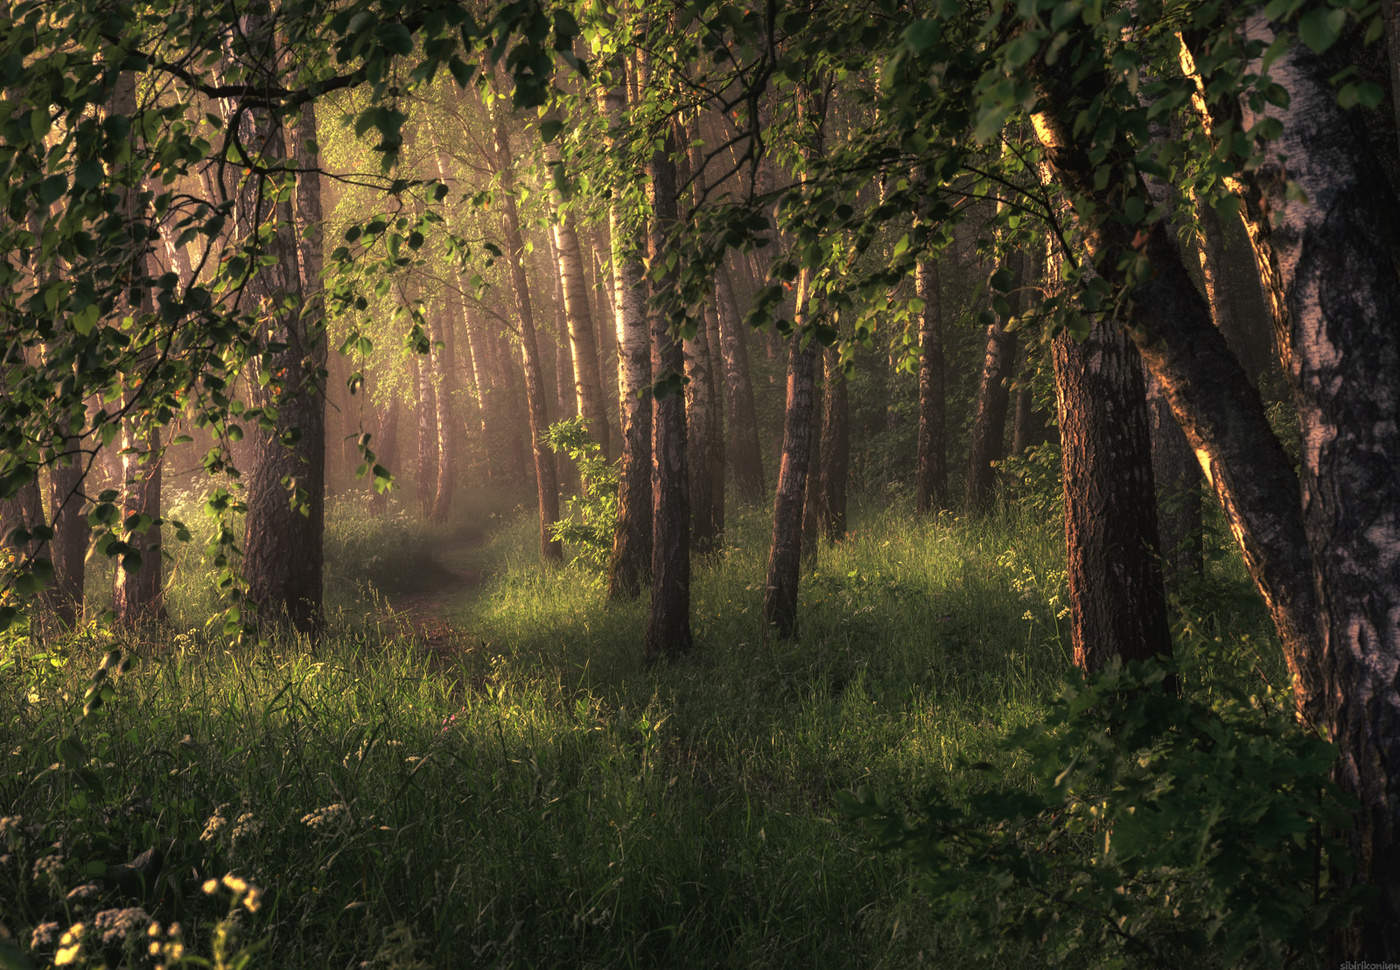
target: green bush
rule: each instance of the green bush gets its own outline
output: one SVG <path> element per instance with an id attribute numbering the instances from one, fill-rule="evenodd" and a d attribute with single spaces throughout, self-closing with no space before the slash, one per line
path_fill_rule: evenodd
<path id="1" fill-rule="evenodd" d="M 598 443 L 589 437 L 583 417 L 577 417 L 553 423 L 546 431 L 546 441 L 554 452 L 565 454 L 576 464 L 582 484 L 582 494 L 568 497 L 561 519 L 550 525 L 551 536 L 575 550 L 570 563 L 601 573 L 606 570 L 611 552 L 617 515 L 618 465 L 605 459 Z"/>
<path id="2" fill-rule="evenodd" d="M 911 817 L 888 799 L 864 789 L 843 799 L 847 813 L 873 826 L 884 848 L 898 850 L 925 876 L 934 907 L 973 953 L 995 957 L 1014 939 L 1033 944 L 1049 965 L 1140 967 L 1286 965 L 1300 957 L 1317 959 L 1328 932 L 1354 902 L 1327 881 L 1330 867 L 1346 864 L 1341 844 L 1322 833 L 1344 831 L 1350 810 L 1327 776 L 1335 755 L 1331 745 L 1301 730 L 1289 715 L 1285 696 L 1249 697 L 1219 689 L 1209 706 L 1167 688 L 1170 672 L 1164 665 L 1131 665 L 1067 683 L 1041 722 L 1010 732 L 999 751 L 1013 762 L 1029 762 L 1032 783 L 1006 784 L 986 762 L 971 766 L 982 778 L 970 794 L 955 793 L 944 781 L 916 800 Z"/>

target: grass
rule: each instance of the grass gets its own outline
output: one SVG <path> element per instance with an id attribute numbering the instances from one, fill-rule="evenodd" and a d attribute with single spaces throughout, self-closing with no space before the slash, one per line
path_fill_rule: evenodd
<path id="1" fill-rule="evenodd" d="M 965 762 L 994 757 L 1008 779 L 1026 769 L 994 746 L 1008 728 L 1037 720 L 1068 661 L 1059 529 L 1012 511 L 994 520 L 917 522 L 901 505 L 857 513 L 849 540 L 822 550 L 803 578 L 798 639 L 767 641 L 759 622 L 767 527 L 761 511 L 734 513 L 723 554 L 697 564 L 692 595 L 697 651 L 674 665 L 647 668 L 640 662 L 643 603 L 605 605 L 600 585 L 576 569 L 540 569 L 532 518 L 508 514 L 482 529 L 499 495 L 467 502 L 454 529 L 434 531 L 344 508 L 332 521 L 333 628 L 322 643 L 280 642 L 261 650 L 231 648 L 197 631 L 198 595 L 180 599 L 178 633 L 126 647 L 139 655 L 101 707 L 83 719 L 83 696 L 113 637 L 95 630 L 41 656 L 12 644 L 0 669 L 5 730 L 0 796 L 0 823 L 0 921 L 25 950 L 35 929 L 134 906 L 165 926 L 179 920 L 191 951 L 208 952 L 219 921 L 240 945 L 260 945 L 253 965 L 284 967 L 901 967 L 950 965 L 951 929 L 934 920 L 905 861 L 873 851 L 869 837 L 836 809 L 836 793 L 865 785 L 898 798 L 936 776 L 960 785 Z M 421 647 L 371 608 L 374 584 L 401 580 L 442 533 L 475 545 L 472 564 L 490 578 L 452 601 L 451 618 L 470 638 L 451 664 L 428 665 Z M 1202 676 L 1237 676 L 1257 665 L 1278 674 L 1260 613 L 1242 596 L 1236 609 L 1185 631 L 1191 644 L 1244 643 Z M 78 961 L 146 967 L 144 941 L 114 935 L 104 947 L 91 928 Z M 262 888 L 262 906 L 230 917 L 228 892 L 202 893 L 203 882 L 231 872 Z M 1216 599 L 1227 605 L 1240 583 L 1237 568 L 1227 557 L 1214 565 Z M 1007 949 L 992 965 L 1034 964 L 1034 954 Z M 133 874 L 129 864 L 150 848 L 159 860 Z M 51 959 L 57 938 L 33 951 Z"/>

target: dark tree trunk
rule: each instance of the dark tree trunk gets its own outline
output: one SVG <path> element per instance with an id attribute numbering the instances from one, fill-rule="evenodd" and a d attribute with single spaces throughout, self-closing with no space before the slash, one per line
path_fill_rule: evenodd
<path id="1" fill-rule="evenodd" d="M 83 490 L 88 466 L 87 456 L 79 450 L 83 440 L 75 435 L 62 438 L 64 453 L 50 468 L 49 493 L 54 535 L 51 544 L 51 556 L 54 573 L 54 607 L 57 618 L 66 625 L 72 626 L 84 607 L 85 560 L 91 532 L 84 506 Z"/>
<path id="2" fill-rule="evenodd" d="M 822 531 L 829 542 L 837 542 L 844 538 L 847 530 L 847 499 L 850 451 L 849 405 L 846 378 L 840 362 L 839 349 L 832 347 L 824 352 L 824 380 L 820 450 L 822 457 L 820 469 L 820 511 Z"/>
<path id="3" fill-rule="evenodd" d="M 678 386 L 654 396 L 652 432 L 652 491 L 653 503 L 651 579 L 651 600 L 643 652 L 648 660 L 677 656 L 693 646 L 689 617 L 690 589 L 690 518 L 688 484 L 685 397 Z M 669 236 L 678 220 L 674 129 L 668 129 L 665 144 L 654 153 L 649 166 L 652 215 L 650 258 L 654 267 L 664 266 Z M 677 331 L 684 310 L 674 310 L 675 318 L 652 307 L 651 331 L 653 360 L 657 382 L 683 377 L 685 365 L 684 352 Z M 655 280 L 658 292 L 665 301 L 676 300 L 678 286 L 674 270 Z"/>
<path id="4" fill-rule="evenodd" d="M 1054 339 L 1054 351 L 1062 451 L 1067 559 L 1075 664 L 1085 671 L 1096 672 L 1117 656 L 1129 661 L 1170 654 L 1171 644 L 1159 557 L 1150 447 L 1143 381 L 1137 353 L 1121 330 L 1099 321 L 1081 344 L 1063 332 Z"/>
<path id="5" fill-rule="evenodd" d="M 1172 413 L 1158 381 L 1151 378 L 1148 382 L 1148 408 L 1152 453 L 1152 468 L 1155 485 L 1164 575 L 1173 586 L 1192 577 L 1199 577 L 1203 569 L 1203 535 L 1200 468 L 1185 436 Z"/>
<path id="6" fill-rule="evenodd" d="M 1018 335 L 1005 329 L 1006 321 L 998 319 L 987 326 L 984 359 L 978 389 L 970 446 L 971 452 L 966 486 L 965 507 L 969 514 L 984 513 L 990 506 L 994 496 L 995 475 L 993 463 L 1003 457 L 1003 447 L 1009 400 L 1009 388 L 1014 372 Z"/>
<path id="7" fill-rule="evenodd" d="M 716 401 L 709 343 L 709 311 L 701 310 L 703 316 L 695 322 L 695 336 L 683 341 L 686 376 L 687 460 L 689 471 L 689 499 L 692 515 L 692 545 L 697 552 L 712 552 L 719 540 L 722 529 L 722 491 L 716 496 L 714 469 L 716 465 L 723 470 L 723 452 L 715 453 L 716 425 L 720 418 L 716 411 Z"/>
<path id="8" fill-rule="evenodd" d="M 917 442 L 916 509 L 924 514 L 948 508 L 947 490 L 946 391 L 941 310 L 937 267 L 930 259 L 919 261 L 916 270 L 916 293 L 924 305 L 919 317 L 919 421 Z"/>
<path id="9" fill-rule="evenodd" d="M 248 481 L 244 560 L 249 599 L 267 616 L 289 620 L 302 633 L 318 630 L 322 621 L 322 594 L 325 470 L 325 400 L 324 373 L 327 357 L 322 290 L 321 212 L 319 178 L 313 174 L 297 177 L 294 217 L 290 200 L 264 207 L 266 196 L 251 186 L 240 200 L 242 230 L 251 235 L 270 218 L 276 227 L 266 243 L 273 263 L 259 270 L 249 286 L 272 308 L 267 324 L 284 349 L 263 354 L 258 366 L 276 379 L 254 393 L 256 404 L 276 410 L 273 432 L 254 431 L 254 462 Z M 306 173 L 318 170 L 314 108 L 309 102 L 301 108 L 292 154 L 287 151 L 287 136 L 277 112 L 258 109 L 249 111 L 245 143 L 272 167 L 291 164 Z M 249 31 L 254 49 L 265 52 L 273 48 L 271 21 Z"/>
<path id="10" fill-rule="evenodd" d="M 562 561 L 562 544 L 551 537 L 550 526 L 559 519 L 559 489 L 553 456 L 544 438 L 550 419 L 537 341 L 533 310 L 525 267 L 524 244 L 515 196 L 514 165 L 504 113 L 498 103 L 493 108 L 496 164 L 502 183 L 503 226 L 509 272 L 517 310 L 538 495 L 541 556 L 546 561 Z"/>
<path id="11" fill-rule="evenodd" d="M 716 273 L 718 319 L 724 366 L 725 404 L 727 427 L 726 455 L 734 470 L 735 481 L 740 497 L 749 502 L 761 500 L 766 496 L 762 459 L 744 321 L 735 294 L 728 268 L 721 264 Z"/>
<path id="12" fill-rule="evenodd" d="M 1221 505 L 1281 639 L 1301 714 L 1312 723 L 1319 723 L 1324 692 L 1316 648 L 1318 604 L 1309 564 L 1311 559 L 1298 511 L 1301 492 L 1290 462 L 1271 429 L 1260 398 L 1214 325 L 1170 238 L 1164 222 L 1150 227 L 1141 246 L 1155 272 L 1133 291 L 1130 334 L 1151 373 L 1157 378 Z M 1099 187 L 1087 150 L 1072 137 L 1075 114 L 1105 78 L 1096 74 L 1074 79 L 1060 65 L 1039 75 L 1045 109 L 1036 116 L 1036 129 L 1050 164 L 1078 210 L 1088 205 L 1094 215 L 1078 224 L 1096 269 L 1114 285 L 1127 285 L 1118 266 L 1135 246 L 1132 230 L 1118 222 L 1096 220 L 1103 211 L 1118 211 L 1124 186 Z M 1126 187 L 1145 200 L 1150 198 L 1141 181 Z"/>

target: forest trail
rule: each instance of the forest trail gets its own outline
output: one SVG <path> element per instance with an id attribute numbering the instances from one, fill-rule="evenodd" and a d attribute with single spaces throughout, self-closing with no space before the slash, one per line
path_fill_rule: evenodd
<path id="1" fill-rule="evenodd" d="M 477 551 L 486 536 L 480 527 L 466 526 L 441 536 L 422 550 L 422 555 L 393 586 L 384 590 L 393 620 L 402 632 L 411 634 L 425 648 L 434 664 L 447 664 L 455 655 L 472 650 L 478 641 L 448 618 L 453 604 L 459 602 L 463 593 L 481 585 L 485 575 L 475 561 Z"/>

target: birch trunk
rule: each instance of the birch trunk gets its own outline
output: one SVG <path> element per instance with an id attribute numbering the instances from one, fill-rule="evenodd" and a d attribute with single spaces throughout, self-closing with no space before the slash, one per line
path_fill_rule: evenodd
<path id="1" fill-rule="evenodd" d="M 518 317 L 522 359 L 538 496 L 540 545 L 542 558 L 547 561 L 562 561 L 562 544 L 550 536 L 549 526 L 559 519 L 559 488 L 553 457 L 544 437 L 550 421 L 529 287 L 524 261 L 524 246 L 515 194 L 514 165 L 504 113 L 498 100 L 492 109 L 495 140 L 495 161 L 502 186 L 503 231 L 509 272 Z"/>
<path id="2" fill-rule="evenodd" d="M 946 383 L 938 273 L 936 265 L 926 258 L 916 266 L 916 294 L 924 303 L 919 320 L 919 420 L 917 436 L 916 507 L 920 513 L 926 514 L 948 508 L 946 443 Z"/>

